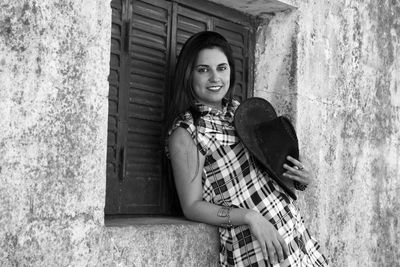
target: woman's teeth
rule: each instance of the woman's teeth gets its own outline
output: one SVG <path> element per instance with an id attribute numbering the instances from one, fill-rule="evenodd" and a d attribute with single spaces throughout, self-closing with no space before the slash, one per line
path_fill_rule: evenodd
<path id="1" fill-rule="evenodd" d="M 211 90 L 215 91 L 220 89 L 221 88 L 223 87 L 221 86 L 212 86 L 207 88 L 210 90 Z"/>

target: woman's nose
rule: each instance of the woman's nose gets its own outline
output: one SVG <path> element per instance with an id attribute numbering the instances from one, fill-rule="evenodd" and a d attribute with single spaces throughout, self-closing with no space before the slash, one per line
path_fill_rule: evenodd
<path id="1" fill-rule="evenodd" d="M 217 70 L 211 70 L 210 73 L 209 81 L 212 82 L 217 82 L 221 79 L 220 78 L 219 74 Z"/>

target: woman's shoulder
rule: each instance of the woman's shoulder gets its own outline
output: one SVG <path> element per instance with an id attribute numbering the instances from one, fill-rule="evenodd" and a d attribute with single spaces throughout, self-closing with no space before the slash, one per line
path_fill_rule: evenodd
<path id="1" fill-rule="evenodd" d="M 194 124 L 194 121 L 192 113 L 188 110 L 188 111 L 182 113 L 176 117 L 174 124 L 176 126 L 180 126 L 184 128 L 190 127 L 190 126 Z"/>
<path id="2" fill-rule="evenodd" d="M 170 136 L 176 129 L 181 128 L 185 130 L 190 133 L 190 135 L 194 136 L 194 133 L 196 128 L 195 126 L 193 117 L 190 111 L 186 111 L 178 115 L 173 122 L 171 126 L 168 130 L 168 136 Z"/>
<path id="3" fill-rule="evenodd" d="M 195 128 L 193 120 L 193 117 L 189 111 L 182 113 L 176 117 L 171 126 L 172 127 L 169 127 L 165 142 L 165 148 L 168 158 L 170 153 L 169 148 L 169 144 L 177 145 L 181 144 L 182 141 L 185 142 L 187 141 L 188 137 L 190 137 L 190 139 L 194 139 L 195 135 Z"/>
<path id="4" fill-rule="evenodd" d="M 169 138 L 169 142 L 168 142 L 170 147 L 175 147 L 179 149 L 190 147 L 192 145 L 194 145 L 193 139 L 190 133 L 186 130 L 181 127 L 177 127 L 170 135 Z"/>

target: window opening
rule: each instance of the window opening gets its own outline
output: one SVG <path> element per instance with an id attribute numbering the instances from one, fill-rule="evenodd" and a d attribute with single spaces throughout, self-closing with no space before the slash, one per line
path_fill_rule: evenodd
<path id="1" fill-rule="evenodd" d="M 223 34 L 230 42 L 233 48 L 237 73 L 236 96 L 240 101 L 252 94 L 252 66 L 254 61 L 251 56 L 254 43 L 254 19 L 238 12 L 206 1 L 180 0 L 171 1 L 163 0 L 112 0 L 112 28 L 109 85 L 109 110 L 108 129 L 106 203 L 105 213 L 111 215 L 119 214 L 146 215 L 173 215 L 175 210 L 172 204 L 175 196 L 168 190 L 167 179 L 168 172 L 163 166 L 163 124 L 168 88 L 176 59 L 184 42 L 194 33 L 205 30 L 214 30 Z"/>

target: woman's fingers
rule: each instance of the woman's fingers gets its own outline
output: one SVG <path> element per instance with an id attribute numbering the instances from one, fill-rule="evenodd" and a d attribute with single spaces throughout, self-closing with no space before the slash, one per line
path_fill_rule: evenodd
<path id="1" fill-rule="evenodd" d="M 284 261 L 287 256 L 288 258 L 289 252 L 288 247 L 284 240 L 279 234 L 278 231 L 273 237 L 272 239 L 266 241 L 265 243 L 263 242 L 261 247 L 265 258 L 269 259 L 272 265 L 273 265 L 279 262 L 283 262 Z"/>
<path id="2" fill-rule="evenodd" d="M 306 179 L 308 174 L 307 171 L 301 170 L 296 169 L 286 164 L 283 165 L 283 166 L 287 171 L 284 173 L 283 174 L 284 176 L 291 179 L 292 180 L 300 182 L 305 182 Z"/>
<path id="3" fill-rule="evenodd" d="M 307 172 L 308 173 L 300 174 L 294 173 L 290 171 L 286 171 L 288 172 L 283 173 L 283 177 L 284 176 L 294 181 L 296 181 L 300 183 L 305 184 L 307 185 L 311 183 L 312 181 L 311 175 Z"/>
<path id="4" fill-rule="evenodd" d="M 262 242 L 261 245 L 262 252 L 264 256 L 264 258 L 268 258 L 269 256 L 267 248 L 266 243 Z"/>
<path id="5" fill-rule="evenodd" d="M 278 238 L 278 240 L 282 248 L 284 256 L 283 255 L 283 259 L 289 256 L 289 251 L 288 246 L 282 236 L 279 235 Z"/>
<path id="6" fill-rule="evenodd" d="M 305 167 L 300 161 L 290 156 L 287 156 L 287 160 L 288 160 L 294 164 L 294 166 L 296 166 L 299 170 L 303 170 Z"/>
<path id="7" fill-rule="evenodd" d="M 276 238 L 271 241 L 267 241 L 265 246 L 263 246 L 267 253 L 263 252 L 265 257 L 268 258 L 272 265 L 274 265 L 279 262 L 283 262 L 285 259 L 289 254 L 287 246 L 283 239 L 277 234 Z"/>
<path id="8" fill-rule="evenodd" d="M 248 218 L 250 218 L 249 222 L 249 226 L 252 233 L 256 238 L 259 241 L 261 249 L 265 259 L 269 259 L 272 265 L 285 260 L 285 258 L 289 255 L 287 247 L 282 237 L 274 226 L 265 218 L 259 213 L 253 211 Z"/>
<path id="9" fill-rule="evenodd" d="M 307 170 L 304 164 L 290 156 L 287 156 L 287 160 L 289 160 L 293 165 L 294 166 L 290 166 L 287 164 L 286 163 L 283 165 L 285 169 L 299 175 L 304 172 L 307 172 Z"/>
<path id="10" fill-rule="evenodd" d="M 292 167 L 285 163 L 283 166 L 286 171 L 286 172 L 282 174 L 286 177 L 291 179 L 291 180 L 299 182 L 303 184 L 307 185 L 311 183 L 313 179 L 313 175 L 311 171 L 302 163 L 298 160 L 290 156 L 286 157 L 293 165 Z"/>
<path id="11" fill-rule="evenodd" d="M 304 171 L 303 169 L 301 170 L 295 167 L 292 167 L 285 163 L 284 165 L 283 163 L 283 167 L 288 171 L 299 176 L 301 176 Z"/>
<path id="12" fill-rule="evenodd" d="M 268 251 L 268 258 L 272 265 L 275 265 L 278 261 L 276 256 L 277 254 L 275 248 L 275 247 L 272 242 L 267 242 L 266 246 Z"/>
<path id="13" fill-rule="evenodd" d="M 283 261 L 285 257 L 284 256 L 283 249 L 280 242 L 279 243 L 279 239 L 275 239 L 277 240 L 274 240 L 273 245 L 274 245 L 277 257 L 277 261 L 279 262 Z"/>

